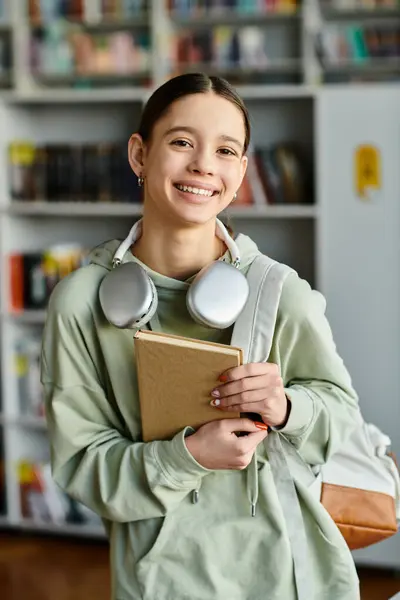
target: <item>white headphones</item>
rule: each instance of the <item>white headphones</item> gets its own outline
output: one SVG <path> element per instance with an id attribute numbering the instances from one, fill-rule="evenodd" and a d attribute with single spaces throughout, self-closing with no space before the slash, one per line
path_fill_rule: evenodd
<path id="1" fill-rule="evenodd" d="M 217 329 L 225 329 L 234 323 L 245 306 L 249 292 L 249 286 L 246 277 L 237 269 L 240 265 L 240 257 L 238 247 L 221 221 L 216 219 L 216 235 L 225 242 L 231 257 L 231 264 L 218 260 L 204 267 L 196 276 L 190 286 L 186 298 L 187 308 L 193 319 L 204 326 Z M 109 323 L 119 328 L 126 329 L 140 328 L 151 320 L 156 314 L 158 303 L 157 292 L 153 281 L 145 269 L 133 261 L 123 262 L 125 254 L 140 236 L 142 229 L 142 220 L 138 220 L 131 229 L 127 237 L 120 245 L 114 255 L 112 271 L 105 276 L 99 288 L 100 303 L 105 316 Z"/>

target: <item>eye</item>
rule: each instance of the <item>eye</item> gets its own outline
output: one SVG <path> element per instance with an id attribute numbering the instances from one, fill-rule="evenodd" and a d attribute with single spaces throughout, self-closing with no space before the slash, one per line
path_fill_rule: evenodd
<path id="1" fill-rule="evenodd" d="M 221 148 L 220 147 L 219 152 L 226 156 L 237 156 L 237 153 L 231 149 L 229 148 Z"/>
<path id="2" fill-rule="evenodd" d="M 186 140 L 182 139 L 178 139 L 173 141 L 172 140 L 171 144 L 174 145 L 181 147 L 189 147 L 192 145 Z"/>

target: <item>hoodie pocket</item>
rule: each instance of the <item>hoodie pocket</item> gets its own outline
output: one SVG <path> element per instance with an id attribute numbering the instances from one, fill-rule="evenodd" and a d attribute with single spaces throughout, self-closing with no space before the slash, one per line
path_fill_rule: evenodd
<path id="1" fill-rule="evenodd" d="M 353 558 L 342 535 L 329 515 L 323 509 L 309 521 L 307 532 L 307 536 L 314 541 L 308 556 L 309 563 L 312 571 L 318 571 L 321 577 L 321 589 L 316 591 L 316 598 L 324 597 L 323 594 L 327 594 L 327 598 L 347 598 L 347 594 L 352 590 L 356 590 L 358 585 L 358 578 Z M 354 599 L 359 598 L 355 594 Z"/>
<path id="2" fill-rule="evenodd" d="M 247 492 L 245 472 L 236 471 L 209 475 L 203 483 L 198 504 L 192 504 L 190 496 L 181 503 L 177 509 L 165 516 L 151 550 L 137 563 L 136 572 L 143 600 L 246 600 L 260 597 L 260 591 L 269 585 L 272 598 L 293 599 L 292 561 L 287 543 L 274 518 L 268 516 L 266 503 L 260 503 L 255 517 L 251 517 L 251 508 Z"/>
<path id="3" fill-rule="evenodd" d="M 152 545 L 148 552 L 140 559 L 137 565 L 137 568 L 140 569 L 142 565 L 148 562 L 155 560 L 157 556 L 161 553 L 163 549 L 168 542 L 168 535 L 167 531 L 169 526 L 168 520 L 172 519 L 169 515 L 165 517 L 160 520 L 160 526 L 158 532 Z"/>
<path id="4" fill-rule="evenodd" d="M 173 583 L 168 576 L 174 567 L 173 563 L 168 568 L 171 552 L 171 545 L 175 545 L 177 539 L 182 540 L 183 536 L 180 530 L 180 520 L 177 512 L 169 514 L 163 518 L 158 533 L 152 546 L 148 552 L 140 559 L 136 566 L 136 573 L 143 600 L 169 600 L 169 598 L 180 599 L 181 597 L 169 591 L 170 587 Z"/>

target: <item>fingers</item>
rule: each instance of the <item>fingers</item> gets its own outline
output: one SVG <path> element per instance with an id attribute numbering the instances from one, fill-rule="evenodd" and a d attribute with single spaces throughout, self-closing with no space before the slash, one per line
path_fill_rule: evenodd
<path id="1" fill-rule="evenodd" d="M 272 376 L 269 374 L 264 374 L 259 376 L 248 377 L 220 385 L 214 389 L 211 393 L 212 396 L 217 398 L 226 397 L 240 393 L 244 393 L 248 391 L 266 388 L 273 381 L 275 381 L 276 375 Z"/>
<path id="2" fill-rule="evenodd" d="M 251 463 L 256 447 L 268 436 L 268 427 L 263 423 L 256 423 L 248 418 L 240 418 L 236 419 L 224 419 L 210 422 L 202 426 L 192 435 L 187 437 L 185 442 L 189 451 L 200 464 L 210 469 L 244 469 Z M 236 436 L 240 432 L 247 434 L 242 436 Z"/>
<path id="3" fill-rule="evenodd" d="M 242 379 L 224 384 L 220 385 L 212 390 L 211 393 L 212 398 L 216 400 L 220 400 L 220 402 L 214 403 L 214 406 L 218 406 L 222 404 L 222 399 L 227 399 L 232 396 L 244 395 L 257 390 L 270 390 L 274 388 L 279 388 L 283 386 L 283 379 L 278 375 L 269 373 L 270 374 Z M 238 404 L 236 400 L 233 404 Z M 246 401 L 252 401 L 251 399 Z"/>
<path id="4" fill-rule="evenodd" d="M 241 410 L 243 412 L 250 412 L 247 410 L 243 410 L 239 408 L 241 405 L 257 403 L 265 400 L 266 396 L 266 392 L 265 387 L 257 390 L 252 390 L 250 391 L 232 395 L 227 397 L 223 396 L 218 398 L 214 398 L 211 402 L 212 405 L 221 409 Z"/>
<path id="5" fill-rule="evenodd" d="M 268 430 L 260 430 L 255 433 L 250 433 L 246 436 L 240 437 L 236 440 L 241 451 L 246 454 L 254 452 L 255 448 L 268 436 Z"/>
<path id="6" fill-rule="evenodd" d="M 223 424 L 223 426 L 228 428 L 229 433 L 243 432 L 256 434 L 261 432 L 267 431 L 268 426 L 264 424 L 259 422 L 255 422 L 250 419 L 246 418 L 239 418 L 237 419 L 225 419 L 219 423 Z"/>
<path id="7" fill-rule="evenodd" d="M 246 391 L 240 391 L 226 396 L 224 390 L 218 391 L 218 394 L 212 392 L 212 399 L 209 404 L 219 409 L 243 412 L 263 412 L 267 407 L 268 402 L 280 395 L 283 388 L 283 383 L 281 378 L 275 378 L 274 381 L 263 387 Z M 249 407 L 250 404 L 258 404 L 258 406 Z"/>
<path id="8" fill-rule="evenodd" d="M 279 375 L 279 368 L 277 364 L 264 362 L 262 363 L 248 363 L 248 364 L 239 366 L 224 372 L 219 378 L 220 381 L 224 383 L 235 381 L 248 377 L 255 377 L 265 375 Z"/>
<path id="9" fill-rule="evenodd" d="M 250 413 L 254 413 L 263 416 L 268 413 L 270 409 L 271 403 L 263 403 L 257 402 L 259 403 L 238 404 L 240 405 L 226 407 L 222 410 L 227 413 L 231 412 Z"/>

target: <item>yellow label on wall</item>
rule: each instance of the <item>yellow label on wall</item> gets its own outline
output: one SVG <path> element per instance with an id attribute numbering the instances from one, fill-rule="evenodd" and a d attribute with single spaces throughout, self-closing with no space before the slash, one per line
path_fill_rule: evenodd
<path id="1" fill-rule="evenodd" d="M 355 179 L 357 195 L 363 199 L 368 199 L 368 190 L 373 189 L 377 190 L 381 188 L 381 159 L 379 150 L 371 145 L 361 145 L 356 149 L 355 156 Z"/>

